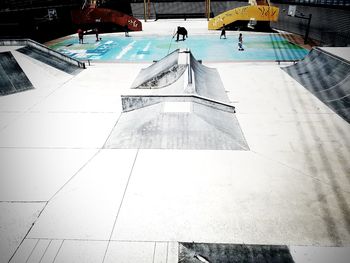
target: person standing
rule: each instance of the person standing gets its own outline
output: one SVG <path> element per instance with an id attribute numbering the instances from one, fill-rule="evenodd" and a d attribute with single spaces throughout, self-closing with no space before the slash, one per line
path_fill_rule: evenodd
<path id="1" fill-rule="evenodd" d="M 220 40 L 223 36 L 225 40 L 226 38 L 226 30 L 225 25 L 224 23 L 221 31 Z"/>
<path id="2" fill-rule="evenodd" d="M 242 33 L 239 34 L 238 43 L 238 50 L 240 51 L 244 51 L 243 46 L 243 38 Z"/>
<path id="3" fill-rule="evenodd" d="M 83 30 L 79 28 L 77 32 L 78 33 L 79 43 L 79 44 L 83 44 L 83 40 L 84 34 Z"/>
<path id="4" fill-rule="evenodd" d="M 125 25 L 124 28 L 125 33 L 125 37 L 129 37 L 129 32 L 128 25 Z"/>
<path id="5" fill-rule="evenodd" d="M 94 30 L 96 38 L 96 42 L 98 42 L 100 40 L 99 37 L 99 32 L 97 26 Z"/>

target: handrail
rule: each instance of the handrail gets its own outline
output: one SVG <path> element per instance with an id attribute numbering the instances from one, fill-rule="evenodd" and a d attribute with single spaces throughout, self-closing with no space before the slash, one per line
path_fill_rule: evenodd
<path id="1" fill-rule="evenodd" d="M 84 68 L 85 70 L 85 63 L 54 50 L 48 47 L 33 40 L 29 39 L 0 39 L 0 46 L 29 46 L 46 53 L 46 54 L 51 55 L 57 58 L 65 61 L 80 68 Z"/>

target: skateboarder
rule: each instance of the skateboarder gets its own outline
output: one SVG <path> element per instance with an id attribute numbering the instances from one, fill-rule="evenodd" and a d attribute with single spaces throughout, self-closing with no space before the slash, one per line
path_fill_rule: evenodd
<path id="1" fill-rule="evenodd" d="M 185 27 L 182 27 L 178 26 L 177 28 L 177 32 L 175 33 L 173 37 L 176 35 L 177 35 L 177 40 L 175 41 L 179 41 L 179 35 L 182 35 L 183 39 L 184 42 L 186 36 L 186 38 L 188 37 L 188 33 Z"/>

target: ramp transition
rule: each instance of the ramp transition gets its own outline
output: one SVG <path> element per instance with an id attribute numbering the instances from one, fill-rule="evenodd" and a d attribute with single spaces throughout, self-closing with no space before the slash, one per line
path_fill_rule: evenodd
<path id="1" fill-rule="evenodd" d="M 131 90 L 134 94 L 122 96 L 123 113 L 103 148 L 134 148 L 157 149 L 195 149 L 228 150 L 249 150 L 249 149 L 235 115 L 235 107 L 230 103 L 217 70 L 209 68 L 199 63 L 188 50 L 177 50 L 166 57 L 140 72 L 133 84 Z M 182 74 L 168 70 L 171 68 L 181 68 Z"/>
<path id="2" fill-rule="evenodd" d="M 349 123 L 350 123 L 350 62 L 329 53 L 318 48 L 314 48 L 305 58 L 294 65 L 288 67 L 282 68 L 285 71 L 307 89 L 332 109 Z"/>
<path id="3" fill-rule="evenodd" d="M 4 52 L 0 54 L 0 94 L 1 96 L 15 93 L 27 90 L 34 88 L 32 84 L 17 62 L 15 58 L 11 52 Z"/>

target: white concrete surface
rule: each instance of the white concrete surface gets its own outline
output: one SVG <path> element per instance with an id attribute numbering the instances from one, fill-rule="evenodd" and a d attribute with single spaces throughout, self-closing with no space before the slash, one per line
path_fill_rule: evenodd
<path id="1" fill-rule="evenodd" d="M 34 221 L 34 226 L 15 254 L 12 263 L 40 258 L 44 262 L 113 262 L 137 262 L 177 262 L 177 242 L 185 241 L 251 243 L 302 246 L 323 246 L 345 247 L 350 245 L 350 125 L 342 119 L 291 78 L 274 63 L 211 63 L 207 65 L 218 69 L 227 93 L 237 110 L 236 115 L 251 151 L 131 150 L 108 150 L 102 149 L 121 113 L 121 94 L 126 93 L 139 71 L 146 64 L 118 63 L 95 63 L 76 76 L 67 76 L 21 56 L 21 66 L 34 69 L 30 74 L 36 89 L 0 98 L 0 247 L 6 251 L 0 253 L 0 262 L 8 262 Z M 190 35 L 208 33 L 205 20 L 171 21 L 145 22 L 143 32 L 130 34 L 171 34 L 178 25 L 187 27 Z M 37 219 L 45 203 L 33 203 L 37 200 L 49 202 Z"/>
<path id="2" fill-rule="evenodd" d="M 137 150 L 101 150 L 81 169 L 49 203 L 47 207 L 29 234 L 29 238 L 79 239 L 108 240 L 113 227 L 124 192 L 136 155 Z"/>
<path id="3" fill-rule="evenodd" d="M 111 130 L 119 117 L 119 114 L 113 113 L 81 113 L 28 113 L 24 115 L 16 122 L 4 129 L 1 134 L 0 143 L 0 147 L 35 148 L 97 148 L 102 147 Z"/>
<path id="4" fill-rule="evenodd" d="M 21 46 L 0 46 L 0 52 L 4 52 L 13 51 L 17 49 L 23 47 Z"/>
<path id="5" fill-rule="evenodd" d="M 58 263 L 77 263 L 84 262 L 89 263 L 102 262 L 105 251 L 108 242 L 98 241 L 87 241 L 65 240 L 54 261 Z"/>
<path id="6" fill-rule="evenodd" d="M 325 51 L 335 55 L 346 60 L 350 62 L 350 47 L 321 47 L 321 49 L 325 50 Z"/>
<path id="7" fill-rule="evenodd" d="M 345 263 L 349 262 L 350 256 L 350 247 L 311 247 L 293 246 L 289 248 L 294 261 L 299 263 L 326 263 L 330 262 Z"/>
<path id="8" fill-rule="evenodd" d="M 64 149 L 2 149 L 0 151 L 0 166 L 2 169 L 0 176 L 0 201 L 49 201 L 57 191 L 77 173 L 82 166 L 98 151 L 96 150 Z"/>
<path id="9" fill-rule="evenodd" d="M 31 255 L 34 250 L 39 242 L 39 240 L 29 239 L 24 239 L 23 243 L 21 245 L 10 262 L 13 263 L 17 263 L 26 262 Z M 6 262 L 8 261 L 3 261 Z"/>
<path id="10" fill-rule="evenodd" d="M 8 262 L 28 232 L 33 223 L 37 220 L 37 218 L 44 207 L 46 203 L 30 203 L 0 202 L 0 262 Z"/>
<path id="11" fill-rule="evenodd" d="M 185 151 L 140 150 L 124 201 L 112 238 L 114 240 L 166 240 L 225 243 L 272 244 L 294 244 L 313 245 L 317 243 L 330 245 L 334 242 L 328 232 L 328 227 L 318 205 L 313 205 L 319 198 L 318 193 L 310 190 L 320 187 L 318 182 L 304 174 L 254 152 L 238 151 Z M 322 190 L 328 193 L 327 199 L 329 214 L 337 218 L 336 228 L 343 239 L 349 241 L 350 236 L 347 232 L 347 220 L 338 209 L 337 195 L 331 193 L 331 186 L 322 185 Z M 345 192 L 343 197 L 348 198 L 350 193 Z"/>
<path id="12" fill-rule="evenodd" d="M 115 262 L 123 263 L 136 262 L 142 263 L 153 262 L 153 259 L 156 247 L 156 242 L 111 242 L 104 262 L 112 263 Z"/>

